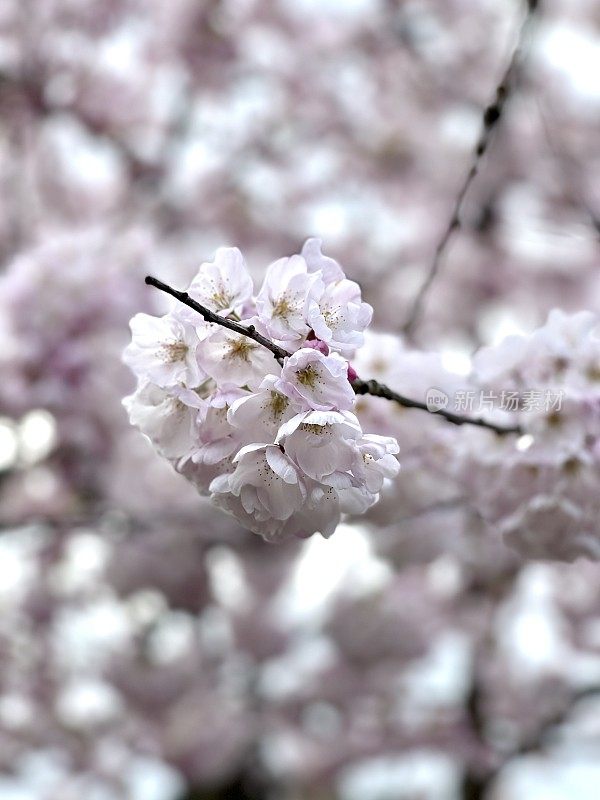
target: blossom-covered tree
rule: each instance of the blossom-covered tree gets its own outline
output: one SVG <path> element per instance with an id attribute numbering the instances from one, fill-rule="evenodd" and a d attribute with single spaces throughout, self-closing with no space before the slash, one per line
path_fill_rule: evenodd
<path id="1" fill-rule="evenodd" d="M 290 800 L 522 800 L 595 800 L 598 793 L 598 502 L 598 219 L 597 10 L 590 0 L 392 2 L 173 0 L 89 2 L 8 0 L 0 13 L 0 509 L 0 796 L 45 800 L 213 800 L 284 797 Z"/>

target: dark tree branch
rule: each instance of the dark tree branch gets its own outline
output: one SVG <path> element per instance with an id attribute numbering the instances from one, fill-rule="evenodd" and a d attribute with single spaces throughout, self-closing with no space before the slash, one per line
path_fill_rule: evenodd
<path id="1" fill-rule="evenodd" d="M 593 697 L 597 697 L 600 692 L 600 686 L 593 685 L 584 689 L 575 691 L 565 706 L 542 722 L 540 728 L 532 735 L 526 738 L 508 753 L 498 767 L 478 773 L 473 771 L 467 771 L 463 784 L 463 800 L 486 800 L 494 782 L 504 767 L 514 760 L 543 750 L 551 733 L 567 722 L 576 705 L 581 701 Z M 479 725 L 474 732 L 482 739 L 484 727 L 481 723 L 480 711 L 475 709 L 475 719 L 479 721 Z M 480 701 L 479 695 L 473 695 L 476 708 Z"/>
<path id="2" fill-rule="evenodd" d="M 482 128 L 475 149 L 473 160 L 456 197 L 448 223 L 437 245 L 427 274 L 417 294 L 408 317 L 402 329 L 406 336 L 410 336 L 421 318 L 425 301 L 429 291 L 439 273 L 444 255 L 449 243 L 462 224 L 461 217 L 465 198 L 479 170 L 480 164 L 489 147 L 494 132 L 502 118 L 506 103 L 516 83 L 515 78 L 519 70 L 523 48 L 533 21 L 534 16 L 540 5 L 539 0 L 527 0 L 527 12 L 519 32 L 517 44 L 507 67 L 495 91 L 495 98 L 484 110 L 482 117 Z"/>
<path id="3" fill-rule="evenodd" d="M 183 304 L 191 308 L 201 315 L 207 322 L 216 324 L 249 338 L 260 344 L 272 352 L 276 360 L 281 364 L 285 358 L 292 354 L 261 335 L 252 325 L 246 326 L 234 320 L 220 316 L 191 298 L 187 292 L 178 291 L 159 280 L 148 275 L 145 280 L 146 284 L 154 287 L 170 295 Z"/>
<path id="4" fill-rule="evenodd" d="M 369 395 L 386 399 L 397 403 L 403 407 L 422 410 L 443 417 L 446 421 L 459 426 L 467 424 L 491 430 L 498 434 L 516 433 L 521 435 L 522 431 L 519 426 L 506 426 L 498 425 L 477 417 L 465 417 L 443 409 L 436 410 L 430 407 L 426 403 L 408 398 L 373 380 L 366 381 L 357 379 L 352 382 L 353 389 L 357 395 Z"/>
<path id="5" fill-rule="evenodd" d="M 369 395 L 386 399 L 394 402 L 406 408 L 422 410 L 440 416 L 455 425 L 472 425 L 490 430 L 498 434 L 522 434 L 520 426 L 503 426 L 492 423 L 480 418 L 462 416 L 443 409 L 435 410 L 429 407 L 426 403 L 408 398 L 373 380 L 365 381 L 357 378 L 351 382 L 356 395 Z M 292 354 L 259 333 L 253 325 L 247 326 L 229 318 L 220 316 L 191 298 L 188 293 L 176 290 L 158 279 L 148 276 L 145 280 L 146 284 L 154 287 L 168 294 L 200 314 L 207 322 L 219 325 L 227 329 L 249 338 L 268 349 L 274 356 L 280 365 Z"/>

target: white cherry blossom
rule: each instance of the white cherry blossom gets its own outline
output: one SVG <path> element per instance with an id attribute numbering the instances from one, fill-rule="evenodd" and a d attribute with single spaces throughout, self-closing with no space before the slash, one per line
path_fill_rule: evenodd
<path id="1" fill-rule="evenodd" d="M 269 266 L 261 289 L 256 299 L 256 303 L 259 320 L 263 323 L 269 336 L 275 340 L 289 342 L 299 342 L 307 336 L 310 330 L 307 320 L 308 307 L 311 299 L 321 296 L 324 288 L 320 273 L 310 273 L 305 260 L 299 254 L 286 258 L 280 259 Z"/>
<path id="2" fill-rule="evenodd" d="M 254 513 L 248 513 L 241 500 L 242 494 L 238 495 L 231 492 L 229 475 L 221 475 L 211 483 L 212 501 L 220 508 L 235 517 L 243 526 L 256 533 L 268 542 L 277 542 L 291 537 L 300 538 L 307 538 L 318 532 L 327 539 L 334 533 L 341 519 L 342 512 L 339 492 L 333 488 L 306 479 L 302 482 L 306 492 L 300 505 L 285 520 L 272 517 L 261 519 Z"/>
<path id="3" fill-rule="evenodd" d="M 239 498 L 245 512 L 253 517 L 257 523 L 273 518 L 277 520 L 286 520 L 303 504 L 307 493 L 299 470 L 276 444 L 253 444 L 242 448 L 234 459 L 236 466 L 235 471 L 222 479 L 215 479 L 211 485 L 211 491 L 217 494 L 228 492 Z"/>
<path id="4" fill-rule="evenodd" d="M 269 518 L 258 520 L 254 514 L 246 512 L 239 495 L 232 493 L 229 480 L 229 474 L 215 474 L 210 484 L 210 500 L 219 509 L 235 518 L 242 527 L 259 535 L 267 542 L 278 542 L 286 538 L 285 521 Z"/>
<path id="5" fill-rule="evenodd" d="M 242 441 L 239 430 L 232 427 L 228 420 L 229 407 L 241 398 L 249 396 L 248 392 L 235 388 L 215 392 L 204 404 L 197 421 L 197 444 L 192 455 L 192 460 L 196 463 L 215 464 L 232 455 L 240 448 Z"/>
<path id="6" fill-rule="evenodd" d="M 246 394 L 233 402 L 228 412 L 228 420 L 231 425 L 262 441 L 274 441 L 281 426 L 296 413 L 289 398 L 275 389 L 276 376 L 268 375 L 262 382 L 258 391 L 250 394 Z"/>
<path id="7" fill-rule="evenodd" d="M 353 281 L 343 279 L 330 284 L 318 298 L 310 301 L 307 318 L 310 326 L 318 338 L 326 343 L 332 348 L 349 357 L 353 355 L 354 351 L 363 344 L 364 339 L 363 332 L 371 322 L 373 310 L 367 303 L 362 302 L 360 287 Z"/>
<path id="8" fill-rule="evenodd" d="M 338 488 L 349 488 L 354 480 L 350 472 L 357 455 L 356 442 L 363 433 L 357 418 L 348 412 L 326 411 L 311 411 L 297 415 L 281 427 L 276 442 L 282 444 L 286 453 L 305 474 L 317 481 Z"/>
<path id="9" fill-rule="evenodd" d="M 177 471 L 183 476 L 192 484 L 199 494 L 206 497 L 210 496 L 210 484 L 218 477 L 225 476 L 234 470 L 232 456 L 226 456 L 221 460 L 210 464 L 203 461 L 196 460 L 192 460 L 191 454 L 188 455 L 178 460 L 174 465 Z"/>
<path id="10" fill-rule="evenodd" d="M 195 436 L 196 419 L 204 401 L 193 391 L 179 388 L 165 389 L 151 383 L 140 384 L 135 393 L 125 398 L 123 403 L 129 415 L 130 422 L 149 438 L 160 453 L 170 459 L 178 458 L 188 455 L 193 447 Z"/>
<path id="11" fill-rule="evenodd" d="M 340 521 L 342 512 L 339 492 L 332 487 L 315 482 L 306 481 L 308 492 L 307 500 L 302 506 L 287 522 L 283 532 L 287 535 L 292 535 L 299 538 L 308 538 L 316 532 L 320 533 L 324 538 L 329 538 L 335 531 Z"/>
<path id="12" fill-rule="evenodd" d="M 338 501 L 342 512 L 346 514 L 357 515 L 362 515 L 379 500 L 378 495 L 372 493 L 364 486 L 359 486 L 361 485 L 338 490 Z"/>
<path id="13" fill-rule="evenodd" d="M 353 471 L 370 493 L 375 494 L 379 493 L 383 487 L 385 479 L 395 478 L 401 466 L 395 456 L 399 451 L 398 443 L 394 438 L 371 434 L 365 434 L 358 443 L 358 454 L 357 461 L 353 467 Z"/>
<path id="14" fill-rule="evenodd" d="M 211 377 L 221 386 L 232 386 L 256 388 L 260 385 L 265 375 L 272 371 L 277 365 L 272 354 L 266 348 L 245 336 L 229 330 L 215 326 L 214 332 L 201 342 L 198 352 L 199 362 L 206 373 Z"/>
<path id="15" fill-rule="evenodd" d="M 213 311 L 226 316 L 242 306 L 249 301 L 253 293 L 253 283 L 242 254 L 238 248 L 234 247 L 226 248 L 222 247 L 217 250 L 214 261 L 203 263 L 200 267 L 198 273 L 189 286 L 188 293 L 192 298 Z"/>
<path id="16" fill-rule="evenodd" d="M 124 351 L 123 360 L 138 377 L 162 387 L 171 387 L 182 383 L 191 388 L 199 385 L 204 376 L 197 359 L 198 335 L 190 324 L 170 314 L 160 317 L 139 313 L 129 322 L 132 333 L 132 341 Z"/>
<path id="17" fill-rule="evenodd" d="M 345 361 L 332 355 L 326 356 L 313 348 L 302 348 L 290 356 L 285 362 L 281 372 L 281 377 L 275 384 L 276 388 L 291 399 L 301 410 L 349 410 L 354 407 L 355 399 L 354 392 L 348 378 L 348 366 Z"/>

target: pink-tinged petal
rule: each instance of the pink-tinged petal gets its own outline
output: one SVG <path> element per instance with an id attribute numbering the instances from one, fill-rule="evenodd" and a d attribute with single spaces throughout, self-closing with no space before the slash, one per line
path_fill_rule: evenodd
<path id="1" fill-rule="evenodd" d="M 238 248 L 218 248 L 213 262 L 205 262 L 200 267 L 188 290 L 190 296 L 213 311 L 226 316 L 234 310 L 249 302 L 253 293 L 253 283 L 242 255 Z"/>
<path id="2" fill-rule="evenodd" d="M 321 271 L 325 285 L 341 280 L 345 277 L 342 267 L 333 259 L 322 254 L 322 240 L 319 238 L 308 238 L 303 246 L 301 253 L 307 264 L 310 272 L 314 272 Z"/>
<path id="3" fill-rule="evenodd" d="M 263 285 L 257 297 L 256 304 L 259 320 L 271 338 L 279 341 L 292 342 L 299 342 L 305 339 L 310 329 L 307 323 L 307 314 L 308 306 L 312 299 L 319 296 L 324 288 L 319 274 L 309 274 L 305 260 L 300 256 L 297 255 L 274 262 L 268 269 Z"/>
<path id="4" fill-rule="evenodd" d="M 277 389 L 292 399 L 300 409 L 329 410 L 350 410 L 355 404 L 355 395 L 347 377 L 347 366 L 344 360 L 334 356 L 324 356 L 318 351 L 303 347 L 286 360 L 282 369 L 281 377 L 276 384 Z"/>
<path id="5" fill-rule="evenodd" d="M 292 484 L 299 482 L 298 472 L 292 463 L 277 446 L 271 446 L 266 448 L 266 458 L 267 462 L 271 468 L 285 483 Z"/>
<path id="6" fill-rule="evenodd" d="M 311 348 L 319 351 L 324 355 L 329 355 L 330 349 L 328 345 L 323 341 L 319 339 L 311 339 L 304 342 L 303 346 L 307 348 Z"/>
<path id="7" fill-rule="evenodd" d="M 205 376 L 199 365 L 197 358 L 198 338 L 194 327 L 170 314 L 160 318 L 138 313 L 131 321 L 132 341 L 126 348 L 123 354 L 123 360 L 141 381 L 149 381 L 164 388 L 182 385 L 192 388 L 197 387 Z"/>

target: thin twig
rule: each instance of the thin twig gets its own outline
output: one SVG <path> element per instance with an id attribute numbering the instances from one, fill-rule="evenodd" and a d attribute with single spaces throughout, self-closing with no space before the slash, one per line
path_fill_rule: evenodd
<path id="1" fill-rule="evenodd" d="M 538 98 L 537 104 L 545 136 L 552 154 L 557 161 L 564 178 L 568 182 L 568 168 L 570 167 L 576 171 L 575 180 L 570 180 L 568 188 L 575 200 L 586 214 L 597 238 L 600 236 L 600 217 L 585 197 L 584 183 L 582 172 L 582 166 L 573 156 L 565 146 L 558 132 L 550 126 L 542 99 Z"/>
<path id="2" fill-rule="evenodd" d="M 528 35 L 534 16 L 540 5 L 539 0 L 527 0 L 527 12 L 519 32 L 517 44 L 507 67 L 495 91 L 495 98 L 485 109 L 482 116 L 482 128 L 475 149 L 473 160 L 456 197 L 449 221 L 436 247 L 430 267 L 413 303 L 410 313 L 402 329 L 405 336 L 410 336 L 420 320 L 427 295 L 441 268 L 442 260 L 448 245 L 453 236 L 460 228 L 462 223 L 461 216 L 466 195 L 478 173 L 481 161 L 489 147 L 493 133 L 501 120 L 506 103 L 515 84 L 513 79 L 519 68 L 523 47 Z"/>
<path id="3" fill-rule="evenodd" d="M 503 426 L 492 423 L 480 418 L 462 416 L 443 409 L 435 410 L 423 402 L 414 400 L 395 392 L 385 385 L 373 380 L 365 381 L 357 378 L 350 383 L 357 395 L 369 395 L 386 399 L 394 402 L 406 408 L 422 410 L 431 414 L 435 414 L 458 426 L 467 424 L 487 429 L 499 434 L 522 434 L 522 429 L 518 426 Z M 280 365 L 292 354 L 258 332 L 253 325 L 247 326 L 229 318 L 220 316 L 191 298 L 187 292 L 179 291 L 152 276 L 147 276 L 145 280 L 146 284 L 154 287 L 168 294 L 200 314 L 207 322 L 219 325 L 236 333 L 247 337 L 268 349 L 274 356 Z"/>
<path id="4" fill-rule="evenodd" d="M 451 423 L 458 426 L 467 424 L 491 430 L 498 434 L 506 434 L 511 433 L 522 434 L 522 429 L 518 426 L 509 426 L 497 425 L 482 418 L 462 416 L 444 409 L 435 409 L 422 402 L 404 396 L 392 390 L 385 385 L 373 380 L 363 381 L 365 380 L 357 379 L 352 382 L 353 389 L 357 395 L 369 395 L 386 399 L 397 403 L 403 407 L 422 410 L 439 416 Z"/>

